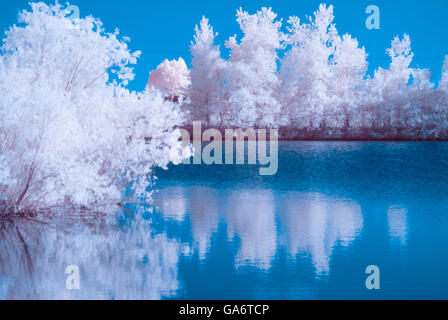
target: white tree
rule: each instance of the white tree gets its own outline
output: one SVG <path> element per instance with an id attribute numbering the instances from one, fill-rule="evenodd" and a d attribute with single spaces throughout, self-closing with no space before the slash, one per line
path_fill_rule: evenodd
<path id="1" fill-rule="evenodd" d="M 389 69 L 378 68 L 374 73 L 373 79 L 369 80 L 369 84 L 370 89 L 369 96 L 370 100 L 368 103 L 371 107 L 376 106 L 369 111 L 374 113 L 373 119 L 374 119 L 373 127 L 384 132 L 389 131 L 393 126 L 401 128 L 405 127 L 407 120 L 405 116 L 406 110 L 410 107 L 406 98 L 410 92 L 408 86 L 413 70 L 410 66 L 414 55 L 411 51 L 411 41 L 409 36 L 405 34 L 401 40 L 397 35 L 391 43 L 391 48 L 385 50 L 391 59 Z"/>
<path id="2" fill-rule="evenodd" d="M 223 77 L 226 66 L 226 62 L 221 56 L 219 46 L 214 44 L 215 38 L 218 34 L 213 32 L 213 27 L 210 26 L 207 18 L 203 17 L 199 26 L 195 26 L 195 33 L 194 40 L 191 44 L 190 49 L 192 57 L 191 84 L 189 91 L 190 105 L 189 105 L 192 120 L 202 120 L 209 124 L 217 125 L 217 122 L 220 117 L 220 100 L 223 94 L 224 86 L 224 81 Z"/>
<path id="3" fill-rule="evenodd" d="M 234 126 L 249 127 L 255 126 L 260 127 L 280 125 L 280 104 L 275 97 L 280 85 L 277 70 L 278 50 L 282 48 L 283 35 L 280 31 L 281 21 L 276 21 L 277 15 L 269 8 L 263 8 L 255 14 L 251 15 L 241 9 L 237 10 L 237 20 L 244 35 L 239 44 L 235 35 L 226 42 L 226 47 L 232 50 L 225 76 L 225 94 L 223 98 L 223 114 L 222 123 Z"/>
<path id="4" fill-rule="evenodd" d="M 170 61 L 166 59 L 153 71 L 150 74 L 147 86 L 151 88 L 159 89 L 171 100 L 177 101 L 180 96 L 184 96 L 188 87 L 190 84 L 190 74 L 185 62 L 181 57 L 176 60 L 172 60 Z"/>
<path id="5" fill-rule="evenodd" d="M 334 87 L 332 72 L 333 58 L 336 49 L 337 31 L 333 23 L 334 18 L 332 6 L 319 5 L 319 10 L 314 13 L 314 17 L 308 17 L 308 23 L 301 23 L 299 18 L 291 17 L 288 21 L 289 25 L 288 29 L 290 33 L 288 41 L 291 47 L 282 61 L 281 72 L 283 83 L 283 110 L 289 116 L 291 126 L 296 127 L 317 128 L 324 125 L 326 108 L 328 104 L 337 102 L 332 91 Z"/>
<path id="6" fill-rule="evenodd" d="M 431 81 L 431 71 L 427 69 L 413 69 L 411 75 L 413 84 L 409 85 L 408 92 L 406 99 L 406 105 L 409 106 L 405 111 L 403 115 L 405 129 L 401 129 L 415 137 L 435 137 L 438 135 L 437 116 L 437 108 L 436 93 L 434 89 L 434 85 Z M 394 127 L 398 127 L 397 125 L 393 125 Z"/>
<path id="7" fill-rule="evenodd" d="M 448 55 L 446 55 L 443 63 L 442 70 L 442 74 L 441 79 L 439 85 L 439 89 L 448 93 Z"/>
<path id="8" fill-rule="evenodd" d="M 357 40 L 353 38 L 350 35 L 346 34 L 336 40 L 336 49 L 334 53 L 332 71 L 334 94 L 339 99 L 334 102 L 336 103 L 328 105 L 330 116 L 328 123 L 331 127 L 342 128 L 348 130 L 362 127 L 363 120 L 359 109 L 360 103 L 363 99 L 365 91 L 365 78 L 368 66 L 366 53 L 364 47 L 360 48 Z"/>
<path id="9" fill-rule="evenodd" d="M 139 52 L 131 53 L 125 40 L 120 40 L 117 33 L 105 33 L 100 21 L 89 16 L 73 22 L 67 18 L 68 12 L 59 5 L 49 6 L 42 3 L 32 3 L 30 11 L 22 11 L 19 16 L 20 25 L 12 27 L 6 34 L 0 57 L 0 155 L 0 214 L 7 214 L 65 209 L 107 211 L 113 209 L 122 198 L 122 194 L 131 181 L 133 193 L 137 198 L 147 198 L 153 167 L 167 165 L 179 143 L 172 137 L 173 127 L 182 123 L 182 115 L 177 106 L 165 101 L 160 93 L 147 90 L 142 93 L 131 92 L 124 87 L 134 76 L 131 65 L 136 62 Z"/>
<path id="10" fill-rule="evenodd" d="M 446 120 L 445 109 L 448 93 L 447 61 L 444 65 L 443 74 L 438 90 L 434 89 L 429 70 L 410 67 L 413 57 L 410 38 L 405 34 L 402 39 L 395 36 L 387 53 L 392 61 L 387 69 L 378 68 L 372 77 L 366 75 L 368 66 L 365 48 L 359 46 L 358 41 L 349 34 L 339 35 L 334 24 L 333 7 L 322 4 L 316 12 L 304 22 L 294 16 L 288 19 L 287 35 L 281 32 L 281 23 L 271 9 L 263 8 L 255 14 L 251 15 L 241 9 L 237 11 L 237 20 L 244 35 L 240 42 L 233 36 L 225 43 L 231 54 L 228 60 L 221 59 L 219 47 L 214 44 L 216 35 L 206 19 L 202 19 L 200 27 L 196 27 L 195 41 L 190 45 L 193 58 L 192 83 L 189 92 L 191 102 L 188 106 L 194 118 L 204 120 L 210 125 L 242 127 L 284 126 L 283 137 L 297 137 L 303 134 L 312 138 L 439 138 L 447 134 L 442 128 Z M 287 47 L 281 62 L 279 73 L 277 64 L 279 53 Z"/>
<path id="11" fill-rule="evenodd" d="M 442 66 L 441 78 L 437 89 L 438 97 L 438 102 L 437 100 L 438 105 L 448 107 L 448 55 L 446 55 Z"/>
<path id="12" fill-rule="evenodd" d="M 442 70 L 442 74 L 437 91 L 436 96 L 437 102 L 435 106 L 435 113 L 437 118 L 436 122 L 438 126 L 438 137 L 448 137 L 448 55 L 446 55 L 443 63 Z"/>
<path id="13" fill-rule="evenodd" d="M 409 87 L 409 92 L 408 99 L 411 106 L 409 118 L 409 126 L 414 129 L 414 136 L 425 138 L 435 138 L 439 139 L 448 136 L 448 83 L 448 56 L 446 56 L 442 68 L 442 75 L 437 90 L 434 89 L 435 85 L 431 81 L 431 71 L 427 69 L 412 69 L 412 83 Z"/>

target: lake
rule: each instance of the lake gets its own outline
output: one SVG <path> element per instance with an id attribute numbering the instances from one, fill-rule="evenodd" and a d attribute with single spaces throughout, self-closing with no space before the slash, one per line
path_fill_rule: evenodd
<path id="1" fill-rule="evenodd" d="M 448 142 L 291 142 L 281 141 L 279 145 L 278 173 L 272 176 L 260 176 L 258 165 L 188 165 L 170 166 L 169 170 L 157 170 L 159 192 L 154 194 L 155 209 L 141 214 L 129 210 L 118 215 L 117 219 L 61 217 L 44 223 L 29 221 L 3 223 L 0 232 L 0 299 L 303 299 L 448 299 Z M 380 273 L 380 290 L 366 289 L 366 268 L 370 265 L 378 266 Z M 67 290 L 67 268 L 72 265 L 79 266 L 80 290 Z"/>

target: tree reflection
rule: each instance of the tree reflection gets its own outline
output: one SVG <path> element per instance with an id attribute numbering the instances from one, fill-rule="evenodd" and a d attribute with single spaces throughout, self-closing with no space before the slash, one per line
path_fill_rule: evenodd
<path id="1" fill-rule="evenodd" d="M 152 235 L 150 222 L 138 217 L 129 218 L 124 225 L 118 226 L 116 222 L 109 219 L 90 219 L 83 217 L 66 217 L 62 219 L 45 221 L 45 223 L 21 219 L 0 222 L 0 299 L 158 299 L 175 294 L 179 288 L 177 269 L 179 254 L 179 246 L 177 242 L 169 239 L 163 234 Z M 70 265 L 77 265 L 80 269 L 80 290 L 67 290 L 65 268 Z"/>
<path id="2" fill-rule="evenodd" d="M 387 215 L 389 235 L 392 240 L 398 241 L 398 245 L 405 246 L 407 242 L 407 235 L 408 231 L 407 220 L 407 212 L 406 208 L 399 207 L 395 206 L 388 207 Z"/>
<path id="3" fill-rule="evenodd" d="M 354 202 L 329 199 L 319 194 L 303 194 L 290 192 L 279 201 L 282 205 L 282 209 L 279 213 L 280 219 L 282 226 L 285 230 L 285 240 L 288 253 L 292 256 L 300 254 L 310 256 L 317 275 L 325 275 L 330 273 L 330 260 L 334 247 L 338 244 L 344 246 L 348 246 L 355 238 L 359 234 L 363 227 L 363 218 L 360 206 Z"/>
<path id="4" fill-rule="evenodd" d="M 239 190 L 232 193 L 228 200 L 227 214 L 228 234 L 229 239 L 233 239 L 237 235 L 240 241 L 240 247 L 236 257 L 235 266 L 237 267 L 248 265 L 254 265 L 261 269 L 266 270 L 270 268 L 277 249 L 277 228 L 275 220 L 275 208 L 272 193 L 267 190 Z"/>

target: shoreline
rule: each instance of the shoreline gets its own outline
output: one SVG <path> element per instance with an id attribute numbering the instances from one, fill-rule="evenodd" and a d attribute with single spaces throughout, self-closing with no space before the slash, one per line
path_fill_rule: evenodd
<path id="1" fill-rule="evenodd" d="M 279 137 L 278 141 L 305 142 L 448 142 L 448 139 L 412 139 L 414 140 L 408 139 L 280 139 Z"/>
<path id="2" fill-rule="evenodd" d="M 309 130 L 305 129 L 293 129 L 284 127 L 270 128 L 258 127 L 260 128 L 242 128 L 234 127 L 224 128 L 219 126 L 215 127 L 208 125 L 203 125 L 199 121 L 193 121 L 193 125 L 177 127 L 175 128 L 187 133 L 193 140 L 202 137 L 206 131 L 208 136 L 212 136 L 216 140 L 224 141 L 226 137 L 234 136 L 234 139 L 267 140 L 290 141 L 345 141 L 368 142 L 448 142 L 448 130 L 440 136 L 433 135 L 425 133 L 420 130 L 414 130 L 417 132 L 412 133 L 412 129 L 395 129 L 377 130 L 365 128 L 359 128 L 351 130 L 348 129 L 332 128 Z M 230 136 L 225 133 L 230 130 Z M 209 142 L 209 139 L 204 140 Z"/>

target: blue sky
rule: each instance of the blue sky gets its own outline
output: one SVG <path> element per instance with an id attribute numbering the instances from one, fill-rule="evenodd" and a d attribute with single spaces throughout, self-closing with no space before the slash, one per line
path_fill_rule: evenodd
<path id="1" fill-rule="evenodd" d="M 136 78 L 130 85 L 131 89 L 140 90 L 144 88 L 150 71 L 166 58 L 171 59 L 182 57 L 190 64 L 189 46 L 193 36 L 194 27 L 205 14 L 219 34 L 217 41 L 222 44 L 232 34 L 240 34 L 235 18 L 236 9 L 240 7 L 249 12 L 254 12 L 262 6 L 271 7 L 285 22 L 289 16 L 294 15 L 302 18 L 313 13 L 320 3 L 332 4 L 335 8 L 335 23 L 340 33 L 349 33 L 356 37 L 369 55 L 369 72 L 380 66 L 388 67 L 388 59 L 385 52 L 394 36 L 407 33 L 411 36 L 413 51 L 415 55 L 413 66 L 428 68 L 433 71 L 433 81 L 437 82 L 440 77 L 440 71 L 444 56 L 448 53 L 448 38 L 446 34 L 448 27 L 448 0 L 428 0 L 424 1 L 412 0 L 334 0 L 330 1 L 306 0 L 281 0 L 271 1 L 249 0 L 229 0 L 215 1 L 207 0 L 187 1 L 171 0 L 167 1 L 139 0 L 74 0 L 70 3 L 80 7 L 81 17 L 91 15 L 102 20 L 107 31 L 113 31 L 117 26 L 122 35 L 129 36 L 132 40 L 130 48 L 144 52 L 135 68 Z M 29 0 L 7 0 L 0 3 L 0 29 L 2 33 L 16 22 L 18 11 L 28 7 Z M 379 6 L 381 13 L 381 30 L 368 30 L 365 26 L 365 21 L 368 16 L 365 12 L 367 6 L 372 4 Z M 48 0 L 47 3 L 54 3 L 56 0 Z"/>

